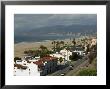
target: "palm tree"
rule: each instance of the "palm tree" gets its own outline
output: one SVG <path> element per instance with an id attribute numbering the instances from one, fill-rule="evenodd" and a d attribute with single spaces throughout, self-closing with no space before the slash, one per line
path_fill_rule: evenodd
<path id="1" fill-rule="evenodd" d="M 58 40 L 56 43 L 56 50 L 59 51 L 60 49 L 60 42 Z"/>
<path id="2" fill-rule="evenodd" d="M 85 45 L 85 39 L 81 39 L 82 45 L 83 48 Z"/>
<path id="3" fill-rule="evenodd" d="M 55 52 L 56 45 L 55 47 L 56 41 L 53 41 L 52 44 L 55 46 L 53 47 L 54 49 Z"/>
<path id="4" fill-rule="evenodd" d="M 75 47 L 76 43 L 75 39 L 74 38 L 72 42 L 74 45 Z"/>
<path id="5" fill-rule="evenodd" d="M 86 48 L 87 46 L 86 53 L 87 55 L 90 50 L 90 45 L 88 43 L 87 45 Z"/>
<path id="6" fill-rule="evenodd" d="M 60 45 L 61 43 L 64 47 L 64 41 L 60 41 Z"/>
<path id="7" fill-rule="evenodd" d="M 60 42 L 58 41 L 56 41 L 56 47 L 57 49 L 60 45 Z"/>

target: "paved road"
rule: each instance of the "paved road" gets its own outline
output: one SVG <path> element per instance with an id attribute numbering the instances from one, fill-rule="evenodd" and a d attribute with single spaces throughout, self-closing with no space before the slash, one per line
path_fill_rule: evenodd
<path id="1" fill-rule="evenodd" d="M 87 61 L 88 57 L 88 55 L 87 55 L 81 59 L 77 60 L 74 64 L 74 62 L 70 64 L 74 65 L 73 70 L 75 69 L 84 62 Z M 66 73 L 65 74 L 69 72 L 70 71 L 70 67 L 66 67 L 66 68 L 58 71 L 49 75 L 50 76 L 61 76 L 62 73 Z M 47 74 L 47 76 L 48 76 L 48 75 Z"/>
<path id="2" fill-rule="evenodd" d="M 65 75 L 66 76 L 75 76 L 78 70 L 79 70 L 83 67 L 90 65 L 89 64 L 88 60 L 85 61 L 72 70 L 68 71 Z"/>

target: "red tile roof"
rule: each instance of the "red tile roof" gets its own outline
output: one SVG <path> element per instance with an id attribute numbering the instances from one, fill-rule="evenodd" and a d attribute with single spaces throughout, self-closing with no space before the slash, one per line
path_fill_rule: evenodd
<path id="1" fill-rule="evenodd" d="M 33 62 L 34 64 L 39 65 L 43 65 L 43 63 L 49 61 L 56 60 L 58 58 L 52 57 L 44 57 L 39 60 L 35 62 Z"/>
<path id="2" fill-rule="evenodd" d="M 33 62 L 34 64 L 39 65 L 43 65 L 43 63 L 40 59 L 39 61 Z"/>

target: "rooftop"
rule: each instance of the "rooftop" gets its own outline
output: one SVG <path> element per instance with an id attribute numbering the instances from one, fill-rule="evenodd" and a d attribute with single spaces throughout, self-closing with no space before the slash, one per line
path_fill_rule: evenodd
<path id="1" fill-rule="evenodd" d="M 39 65 L 43 65 L 44 62 L 55 60 L 58 58 L 55 57 L 44 57 L 39 60 L 35 62 L 33 62 L 34 64 Z"/>
<path id="2" fill-rule="evenodd" d="M 72 51 L 76 51 L 74 50 L 80 51 L 84 51 L 84 49 L 82 47 L 78 46 L 74 46 L 69 49 Z"/>

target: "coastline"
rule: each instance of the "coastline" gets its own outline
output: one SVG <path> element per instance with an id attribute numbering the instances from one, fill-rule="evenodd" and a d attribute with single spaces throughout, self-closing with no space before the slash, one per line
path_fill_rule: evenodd
<path id="1" fill-rule="evenodd" d="M 52 42 L 55 41 L 64 41 L 65 43 L 72 44 L 71 40 L 72 41 L 73 40 L 67 39 L 61 40 L 57 39 L 59 40 L 45 40 L 41 42 L 22 42 L 14 44 L 14 56 L 17 57 L 23 57 L 24 55 L 24 51 L 27 50 L 34 50 L 39 48 L 41 46 L 39 45 L 44 45 L 46 47 L 50 50 L 51 50 L 53 46 Z"/>
<path id="2" fill-rule="evenodd" d="M 45 42 L 22 42 L 15 44 L 14 45 L 14 56 L 17 57 L 23 57 L 24 55 L 24 51 L 27 50 L 35 50 L 39 48 L 41 46 L 39 45 L 44 45 L 45 46 L 49 49 L 53 48 L 52 47 L 52 41 L 49 41 Z"/>
<path id="3" fill-rule="evenodd" d="M 62 39 L 64 40 L 60 39 L 62 40 L 58 39 L 56 40 L 46 40 L 39 42 L 25 42 L 15 43 L 14 46 L 14 56 L 17 57 L 23 57 L 24 55 L 24 51 L 27 50 L 35 50 L 39 48 L 41 46 L 39 45 L 44 45 L 46 47 L 50 50 L 51 50 L 53 46 L 52 42 L 55 41 L 64 41 L 65 44 L 72 44 L 72 40 L 74 39 L 69 40 L 71 39 Z M 75 38 L 76 42 L 77 41 L 82 38 L 84 37 L 78 37 L 80 38 Z"/>

